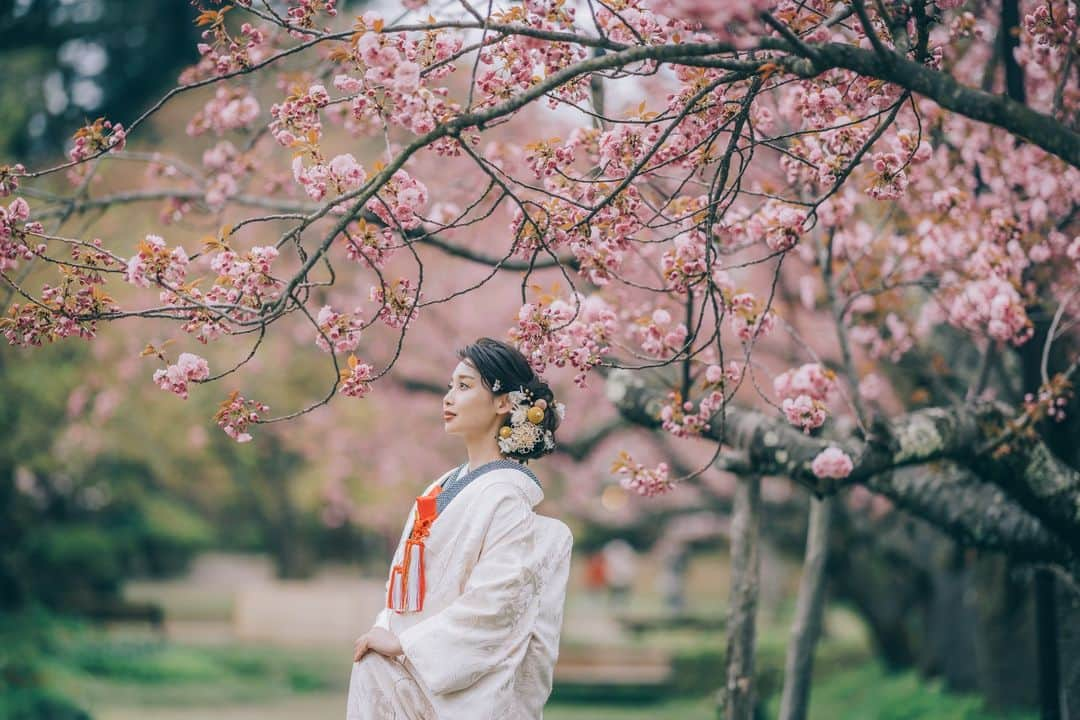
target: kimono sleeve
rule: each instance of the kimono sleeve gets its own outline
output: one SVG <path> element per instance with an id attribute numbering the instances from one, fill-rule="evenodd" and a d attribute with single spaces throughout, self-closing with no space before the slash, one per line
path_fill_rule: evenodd
<path id="1" fill-rule="evenodd" d="M 532 566 L 536 536 L 535 516 L 529 503 L 516 487 L 509 486 L 495 498 L 479 556 L 467 579 L 462 594 L 445 608 L 403 631 L 399 638 L 405 657 L 410 660 L 426 685 L 435 693 L 448 693 L 468 687 L 487 674 L 511 662 L 526 645 L 535 621 L 537 584 L 535 570 Z"/>

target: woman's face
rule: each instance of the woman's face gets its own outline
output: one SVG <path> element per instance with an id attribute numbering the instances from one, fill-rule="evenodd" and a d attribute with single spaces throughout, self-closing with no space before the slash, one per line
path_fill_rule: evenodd
<path id="1" fill-rule="evenodd" d="M 467 438 L 483 434 L 494 434 L 498 425 L 502 422 L 500 415 L 509 412 L 509 400 L 505 394 L 495 395 L 484 386 L 479 373 L 469 361 L 463 360 L 455 368 L 446 394 L 443 400 L 444 428 L 447 433 L 462 435 Z"/>

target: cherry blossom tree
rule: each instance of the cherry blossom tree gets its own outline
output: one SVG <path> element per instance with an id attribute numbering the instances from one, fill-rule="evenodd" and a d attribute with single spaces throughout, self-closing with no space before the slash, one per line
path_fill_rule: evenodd
<path id="1" fill-rule="evenodd" d="M 1070 0 L 849 2 L 650 0 L 405 3 L 346 19 L 332 0 L 201 2 L 195 22 L 203 30 L 198 59 L 163 98 L 131 122 L 101 118 L 76 131 L 66 161 L 51 167 L 0 166 L 0 272 L 5 284 L 3 337 L 26 348 L 72 337 L 93 340 L 103 324 L 148 319 L 176 331 L 176 351 L 148 335 L 144 355 L 160 360 L 151 381 L 183 399 L 200 383 L 220 386 L 216 425 L 239 443 L 257 438 L 260 425 L 296 420 L 329 403 L 371 402 L 399 362 L 431 351 L 422 341 L 455 314 L 490 315 L 540 372 L 568 373 L 581 399 L 599 388 L 626 421 L 710 448 L 700 465 L 674 475 L 671 464 L 622 447 L 610 470 L 631 493 L 657 497 L 717 466 L 738 472 L 747 515 L 734 523 L 753 535 L 760 477 L 784 477 L 823 499 L 855 484 L 869 488 L 969 545 L 1010 554 L 1054 571 L 1069 584 L 1080 580 L 1080 453 L 1067 438 L 1074 425 L 1080 252 L 1080 59 L 1076 3 Z M 326 359 L 325 392 L 275 415 L 260 392 L 272 370 L 252 370 L 260 350 L 277 336 Z M 145 202 L 160 205 L 160 224 L 149 233 L 94 237 L 99 218 Z M 185 107 L 186 137 L 139 138 L 158 114 Z M 752 580 L 753 541 L 739 550 Z M 798 303 L 777 301 L 793 287 Z"/>

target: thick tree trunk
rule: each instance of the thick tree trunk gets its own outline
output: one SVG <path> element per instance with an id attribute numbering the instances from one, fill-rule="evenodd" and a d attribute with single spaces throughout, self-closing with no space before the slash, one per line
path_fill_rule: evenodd
<path id="1" fill-rule="evenodd" d="M 1060 631 L 1058 641 L 1060 669 L 1061 713 L 1063 718 L 1073 718 L 1080 717 L 1080 588 L 1060 580 L 1056 583 L 1057 589 L 1057 598 L 1056 605 Z"/>
<path id="2" fill-rule="evenodd" d="M 731 542 L 732 574 L 728 620 L 727 669 L 725 707 L 725 720 L 749 720 L 753 719 L 755 702 L 754 673 L 755 626 L 759 580 L 760 476 L 748 475 L 739 477 L 735 493 Z"/>
<path id="3" fill-rule="evenodd" d="M 826 571 L 826 562 L 828 551 L 828 538 L 833 498 L 818 499 L 812 498 L 811 503 L 802 576 L 800 582 L 791 639 L 786 656 L 784 682 L 779 716 L 779 720 L 804 720 L 808 712 L 814 650 L 821 630 L 825 603 Z"/>
<path id="4" fill-rule="evenodd" d="M 1058 615 L 1056 609 L 1055 584 L 1053 575 L 1048 570 L 1036 570 L 1034 585 L 1038 647 L 1039 688 L 1041 711 L 1041 720 L 1061 720 L 1061 692 L 1059 686 L 1059 664 L 1057 630 Z"/>
<path id="5" fill-rule="evenodd" d="M 979 631 L 976 637 L 976 660 L 981 692 L 991 707 L 998 710 L 1021 708 L 1029 709 L 1039 706 L 1039 677 L 1037 665 L 1037 643 L 1035 629 L 1035 611 L 1029 573 L 1023 577 L 1010 559 L 997 555 L 984 555 L 977 560 L 976 588 Z"/>

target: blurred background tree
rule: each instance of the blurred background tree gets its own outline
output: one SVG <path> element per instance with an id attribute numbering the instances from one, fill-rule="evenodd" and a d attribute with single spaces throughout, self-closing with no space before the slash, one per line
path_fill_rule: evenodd
<path id="1" fill-rule="evenodd" d="M 175 82 L 178 71 L 198 57 L 194 46 L 199 35 L 192 23 L 192 7 L 185 1 L 159 3 L 134 0 L 0 0 L 0 57 L 7 79 L 0 87 L 0 153 L 34 161 L 54 155 L 70 136 L 72 129 L 99 115 L 133 118 Z"/>

